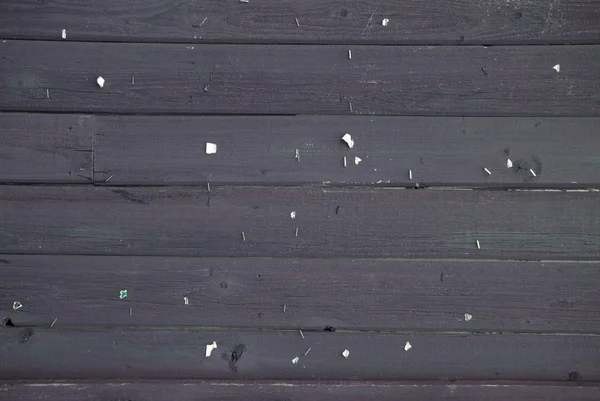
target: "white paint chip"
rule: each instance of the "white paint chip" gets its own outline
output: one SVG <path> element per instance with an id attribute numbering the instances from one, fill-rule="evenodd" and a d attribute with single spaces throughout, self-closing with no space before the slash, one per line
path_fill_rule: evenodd
<path id="1" fill-rule="evenodd" d="M 538 177 L 537 176 L 534 170 L 532 169 L 529 170 L 534 177 Z"/>
<path id="2" fill-rule="evenodd" d="M 213 350 L 217 348 L 217 344 L 214 340 L 212 344 L 207 344 L 206 347 L 205 356 L 206 358 L 210 357 Z"/>
<path id="3" fill-rule="evenodd" d="M 17 310 L 23 307 L 23 306 L 19 301 L 15 301 L 13 304 L 13 309 L 16 310 Z"/>
<path id="4" fill-rule="evenodd" d="M 361 164 L 359 163 L 363 160 L 361 158 L 357 157 L 355 157 L 354 161 L 356 165 Z"/>
<path id="5" fill-rule="evenodd" d="M 346 144 L 347 144 L 349 148 L 353 148 L 354 146 L 354 140 L 353 140 L 351 135 L 347 133 L 341 138 Z"/>
<path id="6" fill-rule="evenodd" d="M 348 58 L 351 59 L 352 59 L 352 54 L 351 50 L 348 50 Z"/>
<path id="7" fill-rule="evenodd" d="M 296 217 L 296 212 L 294 211 L 293 210 L 290 214 L 290 218 L 293 219 L 297 218 Z"/>
<path id="8" fill-rule="evenodd" d="M 513 163 L 512 163 L 511 159 L 507 159 L 506 163 L 506 167 L 508 168 L 512 168 L 513 167 Z"/>
<path id="9" fill-rule="evenodd" d="M 62 29 L 61 34 L 62 39 L 65 40 L 66 40 L 67 36 L 66 31 L 66 29 Z"/>
<path id="10" fill-rule="evenodd" d="M 347 359 L 348 358 L 350 354 L 349 350 L 345 349 L 342 353 L 342 356 Z"/>
<path id="11" fill-rule="evenodd" d="M 411 346 L 410 342 L 407 341 L 404 347 L 404 350 L 407 351 L 411 349 L 412 348 L 412 344 Z"/>
<path id="12" fill-rule="evenodd" d="M 386 27 L 386 25 L 387 27 L 390 21 L 388 18 L 384 18 L 382 21 L 382 26 Z"/>
<path id="13" fill-rule="evenodd" d="M 476 240 L 476 243 L 477 249 L 481 249 L 480 243 L 479 240 Z"/>
<path id="14" fill-rule="evenodd" d="M 217 146 L 216 144 L 207 142 L 206 145 L 206 154 L 216 154 L 217 152 Z"/>
<path id="15" fill-rule="evenodd" d="M 467 321 L 467 322 L 471 320 L 473 316 L 471 314 L 467 313 L 465 313 L 464 316 L 465 321 Z"/>
<path id="16" fill-rule="evenodd" d="M 299 358 L 297 355 L 292 361 L 293 364 L 297 364 L 299 360 Z"/>
<path id="17" fill-rule="evenodd" d="M 484 171 L 489 175 L 491 175 L 492 174 L 490 170 L 486 168 L 484 168 Z"/>
<path id="18" fill-rule="evenodd" d="M 240 2 L 245 3 L 249 3 L 249 0 L 240 0 Z"/>
<path id="19" fill-rule="evenodd" d="M 560 64 L 556 64 L 553 68 L 557 73 L 560 72 Z"/>
<path id="20" fill-rule="evenodd" d="M 189 303 L 189 301 L 188 297 L 183 297 L 184 303 L 186 305 L 190 304 Z"/>
<path id="21" fill-rule="evenodd" d="M 412 170 L 409 170 L 409 180 L 412 180 L 413 178 L 412 174 Z"/>
<path id="22" fill-rule="evenodd" d="M 98 86 L 101 88 L 103 88 L 104 84 L 105 84 L 105 80 L 102 76 L 98 76 L 97 81 Z"/>
<path id="23" fill-rule="evenodd" d="M 347 166 L 347 159 L 345 156 L 343 159 L 343 164 L 346 169 Z"/>

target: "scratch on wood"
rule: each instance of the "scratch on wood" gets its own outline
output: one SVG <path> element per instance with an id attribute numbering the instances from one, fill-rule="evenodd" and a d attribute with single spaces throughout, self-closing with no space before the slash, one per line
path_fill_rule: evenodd
<path id="1" fill-rule="evenodd" d="M 364 34 L 368 28 L 371 23 L 372 20 L 375 13 L 376 12 L 373 12 L 370 17 L 366 25 L 361 34 L 361 36 L 364 35 Z"/>

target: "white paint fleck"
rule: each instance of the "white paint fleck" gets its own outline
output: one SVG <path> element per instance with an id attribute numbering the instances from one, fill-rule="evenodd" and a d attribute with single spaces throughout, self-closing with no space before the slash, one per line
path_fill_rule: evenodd
<path id="1" fill-rule="evenodd" d="M 207 344 L 206 347 L 205 356 L 206 358 L 210 357 L 213 350 L 217 348 L 217 344 L 214 340 L 212 344 Z"/>
<path id="2" fill-rule="evenodd" d="M 206 145 L 206 154 L 216 154 L 217 152 L 217 145 L 213 143 L 207 142 Z"/>
<path id="3" fill-rule="evenodd" d="M 13 304 L 13 309 L 16 310 L 17 310 L 23 307 L 23 306 L 20 301 L 15 301 Z"/>
<path id="4" fill-rule="evenodd" d="M 389 24 L 390 20 L 387 18 L 384 18 L 382 21 L 381 25 L 385 27 Z"/>
<path id="5" fill-rule="evenodd" d="M 489 175 L 491 175 L 492 174 L 490 170 L 489 169 L 484 167 L 484 171 Z"/>
<path id="6" fill-rule="evenodd" d="M 538 177 L 537 176 L 534 170 L 532 169 L 529 170 L 534 177 Z"/>
<path id="7" fill-rule="evenodd" d="M 351 59 L 352 59 L 352 54 L 351 50 L 348 50 L 348 58 Z"/>
<path id="8" fill-rule="evenodd" d="M 296 149 L 295 152 L 295 157 L 299 163 L 300 160 L 299 149 Z"/>
<path id="9" fill-rule="evenodd" d="M 304 356 L 307 356 L 310 351 L 311 351 L 312 347 L 310 347 L 305 351 Z"/>
<path id="10" fill-rule="evenodd" d="M 347 359 L 349 357 L 350 353 L 350 351 L 346 349 L 342 352 L 342 356 Z"/>
<path id="11" fill-rule="evenodd" d="M 506 162 L 506 166 L 507 168 L 511 168 L 513 167 L 513 163 L 512 163 L 511 159 L 508 158 Z"/>
<path id="12" fill-rule="evenodd" d="M 347 166 L 347 159 L 345 156 L 343 159 L 343 164 L 346 169 Z"/>
<path id="13" fill-rule="evenodd" d="M 350 134 L 347 133 L 343 135 L 341 139 L 347 144 L 349 148 L 353 148 L 355 143 Z"/>
<path id="14" fill-rule="evenodd" d="M 354 161 L 356 165 L 361 164 L 359 163 L 363 160 L 361 158 L 357 157 L 355 157 Z"/>
<path id="15" fill-rule="evenodd" d="M 245 3 L 249 3 L 249 0 L 240 0 L 240 2 Z"/>
<path id="16" fill-rule="evenodd" d="M 480 243 L 479 240 L 476 240 L 476 243 L 477 249 L 481 249 Z"/>
<path id="17" fill-rule="evenodd" d="M 303 330 L 299 330 L 300 334 L 303 340 L 304 339 L 305 339 L 304 335 L 302 331 Z"/>
<path id="18" fill-rule="evenodd" d="M 300 25 L 299 26 L 299 22 L 298 18 L 295 18 L 295 21 L 298 28 Z"/>
<path id="19" fill-rule="evenodd" d="M 299 360 L 299 357 L 297 356 L 294 358 L 293 358 L 292 362 L 293 364 L 297 364 Z"/>
<path id="20" fill-rule="evenodd" d="M 465 313 L 464 316 L 465 321 L 467 321 L 467 322 L 471 320 L 473 316 L 471 314 L 467 313 Z"/>
<path id="21" fill-rule="evenodd" d="M 560 64 L 556 64 L 553 68 L 557 73 L 560 72 Z"/>
<path id="22" fill-rule="evenodd" d="M 412 170 L 409 170 L 409 180 L 412 180 L 413 178 L 412 174 Z"/>
<path id="23" fill-rule="evenodd" d="M 66 31 L 66 29 L 62 29 L 61 34 L 62 39 L 65 40 L 66 40 L 67 36 Z"/>
<path id="24" fill-rule="evenodd" d="M 188 297 L 183 297 L 184 303 L 186 305 L 190 304 L 189 303 L 189 301 Z"/>
<path id="25" fill-rule="evenodd" d="M 104 88 L 103 87 L 105 83 L 105 79 L 101 76 L 100 75 L 97 79 L 97 83 L 100 88 Z"/>
<path id="26" fill-rule="evenodd" d="M 293 219 L 297 218 L 296 217 L 296 212 L 294 211 L 293 210 L 290 214 L 290 218 Z"/>
<path id="27" fill-rule="evenodd" d="M 407 341 L 404 347 L 404 350 L 407 351 L 411 349 L 412 348 L 412 344 L 411 346 L 410 342 Z"/>

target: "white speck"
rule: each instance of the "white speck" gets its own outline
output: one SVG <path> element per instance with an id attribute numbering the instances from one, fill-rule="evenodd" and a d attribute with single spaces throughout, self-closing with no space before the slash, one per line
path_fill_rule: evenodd
<path id="1" fill-rule="evenodd" d="M 471 314 L 467 313 L 465 313 L 464 316 L 465 321 L 467 321 L 467 322 L 471 320 L 473 316 Z"/>
<path id="2" fill-rule="evenodd" d="M 305 351 L 304 356 L 309 355 L 307 354 L 311 351 L 312 347 L 310 347 Z"/>
<path id="3" fill-rule="evenodd" d="M 343 164 L 346 169 L 347 166 L 347 159 L 345 156 L 343 159 Z"/>
<path id="4" fill-rule="evenodd" d="M 184 300 L 184 304 L 187 305 L 189 304 L 189 300 L 188 297 L 184 297 L 183 300 Z"/>
<path id="5" fill-rule="evenodd" d="M 305 339 L 304 335 L 302 331 L 303 330 L 299 330 L 300 334 L 303 340 L 304 339 Z"/>
<path id="6" fill-rule="evenodd" d="M 217 348 L 217 344 L 214 340 L 212 344 L 207 344 L 206 347 L 205 356 L 206 358 L 210 357 L 213 350 Z"/>
<path id="7" fill-rule="evenodd" d="M 342 356 L 347 359 L 348 358 L 350 354 L 349 350 L 345 349 L 342 353 Z"/>
<path id="8" fill-rule="evenodd" d="M 533 169 L 531 169 L 529 170 L 534 177 L 538 177 L 537 176 Z"/>
<path id="9" fill-rule="evenodd" d="M 293 364 L 297 364 L 299 360 L 299 358 L 297 355 L 292 361 Z"/>
<path id="10" fill-rule="evenodd" d="M 299 26 L 299 22 L 298 18 L 295 18 L 296 25 L 299 27 L 300 25 Z"/>
<path id="11" fill-rule="evenodd" d="M 100 75 L 97 79 L 97 83 L 100 88 L 104 88 L 103 87 L 105 83 L 105 79 L 101 76 Z"/>
<path id="12" fill-rule="evenodd" d="M 50 98 L 49 91 L 49 89 L 46 89 L 46 95 L 48 99 Z"/>
<path id="13" fill-rule="evenodd" d="M 513 163 L 512 163 L 511 159 L 507 159 L 506 164 L 507 168 L 511 168 L 513 167 Z"/>
<path id="14" fill-rule="evenodd" d="M 23 307 L 23 306 L 20 302 L 16 301 L 13 304 L 13 309 L 16 310 L 17 310 Z"/>
<path id="15" fill-rule="evenodd" d="M 351 50 L 348 50 L 348 58 L 351 59 L 352 59 L 352 55 Z"/>
<path id="16" fill-rule="evenodd" d="M 476 243 L 477 249 L 481 249 L 480 243 L 479 240 L 476 240 Z"/>
<path id="17" fill-rule="evenodd" d="M 553 68 L 557 73 L 560 72 L 560 64 L 556 64 Z"/>
<path id="18" fill-rule="evenodd" d="M 484 167 L 484 171 L 489 175 L 491 175 L 491 171 L 489 169 L 485 168 Z"/>
<path id="19" fill-rule="evenodd" d="M 295 152 L 295 157 L 299 163 L 300 160 L 299 151 L 299 149 L 296 149 Z"/>
<path id="20" fill-rule="evenodd" d="M 294 211 L 293 210 L 290 214 L 290 218 L 293 219 L 297 218 L 296 217 L 296 212 Z"/>
<path id="21" fill-rule="evenodd" d="M 409 180 L 412 180 L 413 179 L 412 174 L 412 170 L 409 170 Z"/>
<path id="22" fill-rule="evenodd" d="M 55 318 L 50 327 L 53 328 L 58 319 L 59 318 Z"/>
<path id="23" fill-rule="evenodd" d="M 249 0 L 240 0 L 240 2 L 245 3 L 249 3 Z"/>
<path id="24" fill-rule="evenodd" d="M 404 347 L 404 350 L 407 351 L 411 349 L 412 348 L 412 344 L 411 346 L 410 342 L 407 341 Z"/>
<path id="25" fill-rule="evenodd" d="M 216 154 L 217 152 L 217 146 L 216 144 L 207 142 L 206 145 L 206 154 Z"/>
<path id="26" fill-rule="evenodd" d="M 351 135 L 347 133 L 341 138 L 347 144 L 349 148 L 353 148 L 354 146 L 354 140 L 353 140 Z"/>
<path id="27" fill-rule="evenodd" d="M 61 36 L 64 41 L 67 38 L 66 29 L 62 29 Z"/>
<path id="28" fill-rule="evenodd" d="M 384 18 L 382 21 L 381 25 L 385 27 L 389 24 L 390 20 L 387 18 Z"/>
<path id="29" fill-rule="evenodd" d="M 355 157 L 354 161 L 357 166 L 362 160 L 361 158 L 357 157 Z"/>

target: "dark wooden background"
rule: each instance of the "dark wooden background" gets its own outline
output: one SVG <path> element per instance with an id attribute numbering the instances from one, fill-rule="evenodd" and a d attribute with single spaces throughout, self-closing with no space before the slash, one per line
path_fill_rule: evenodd
<path id="1" fill-rule="evenodd" d="M 338 400 L 598 400 L 600 389 L 600 1 L 487 0 L 429 1 L 226 1 L 8 0 L 0 2 L 0 389 L 1 400 Z M 204 153 L 207 141 L 219 145 L 215 156 Z M 352 150 L 340 139 L 347 132 L 356 141 Z M 204 347 L 215 340 L 219 346 L 208 359 Z M 95 83 L 98 75 L 107 80 L 102 88 Z"/>

